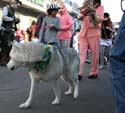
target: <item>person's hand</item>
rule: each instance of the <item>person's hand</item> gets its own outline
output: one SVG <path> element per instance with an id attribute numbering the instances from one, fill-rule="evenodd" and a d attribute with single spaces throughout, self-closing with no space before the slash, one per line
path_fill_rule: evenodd
<path id="1" fill-rule="evenodd" d="M 106 29 L 110 30 L 112 33 L 115 33 L 112 28 L 107 26 Z"/>
<path id="2" fill-rule="evenodd" d="M 77 17 L 77 19 L 81 20 L 84 16 L 82 15 L 84 14 L 79 14 Z"/>
<path id="3" fill-rule="evenodd" d="M 86 12 L 88 13 L 86 14 L 91 16 L 92 15 L 96 15 L 96 13 L 95 9 L 89 9 L 89 12 Z"/>
<path id="4" fill-rule="evenodd" d="M 54 27 L 54 25 L 53 24 L 49 24 L 48 26 L 47 24 L 47 28 L 51 28 L 50 29 Z"/>
<path id="5" fill-rule="evenodd" d="M 20 23 L 20 19 L 19 18 L 15 18 L 15 24 L 16 24 Z"/>
<path id="6" fill-rule="evenodd" d="M 96 13 L 95 9 L 90 9 L 90 13 L 95 14 Z"/>
<path id="7" fill-rule="evenodd" d="M 111 28 L 107 26 L 106 29 L 111 30 Z"/>
<path id="8" fill-rule="evenodd" d="M 67 31 L 69 29 L 65 28 L 60 29 L 63 31 Z"/>

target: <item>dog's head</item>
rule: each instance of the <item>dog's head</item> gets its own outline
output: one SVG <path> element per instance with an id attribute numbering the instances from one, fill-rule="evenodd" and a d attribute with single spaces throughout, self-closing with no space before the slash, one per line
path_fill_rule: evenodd
<path id="1" fill-rule="evenodd" d="M 8 68 L 12 70 L 16 68 L 17 67 L 21 66 L 23 64 L 27 63 L 31 63 L 43 60 L 43 59 L 45 55 L 44 55 L 46 50 L 49 50 L 47 49 L 48 47 L 47 45 L 47 48 L 44 44 L 40 43 L 26 42 L 28 43 L 19 43 L 15 41 L 13 41 L 12 44 L 12 48 L 10 52 L 10 58 L 11 58 L 7 65 Z"/>
<path id="2" fill-rule="evenodd" d="M 12 59 L 11 58 L 7 65 L 8 69 L 12 70 L 16 69 L 16 68 L 21 66 L 22 63 L 15 61 Z"/>
<path id="3" fill-rule="evenodd" d="M 22 45 L 19 43 L 15 41 L 13 41 L 12 44 L 12 48 L 10 52 L 10 60 L 7 65 L 8 69 L 13 70 L 18 67 L 21 66 L 22 62 L 23 64 L 22 59 L 24 58 Z"/>

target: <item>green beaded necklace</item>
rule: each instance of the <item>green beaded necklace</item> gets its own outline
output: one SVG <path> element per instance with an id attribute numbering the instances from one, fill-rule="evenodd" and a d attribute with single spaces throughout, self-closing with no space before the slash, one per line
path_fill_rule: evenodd
<path id="1" fill-rule="evenodd" d="M 47 66 L 50 62 L 51 56 L 51 52 L 49 51 L 50 47 L 49 45 L 45 45 L 44 49 L 45 47 L 45 53 L 44 51 L 43 57 L 41 61 L 36 62 L 33 68 L 37 68 L 35 69 L 40 70 L 46 69 Z M 32 68 L 29 68 L 28 71 L 31 71 Z"/>

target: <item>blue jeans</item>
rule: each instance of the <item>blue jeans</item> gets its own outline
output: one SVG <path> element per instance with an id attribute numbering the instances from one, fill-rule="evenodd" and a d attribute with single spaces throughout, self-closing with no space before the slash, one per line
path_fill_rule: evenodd
<path id="1" fill-rule="evenodd" d="M 120 26 L 117 33 L 116 38 L 114 42 L 114 44 L 110 52 L 110 73 L 111 71 L 110 75 L 112 83 L 113 88 L 113 92 L 115 99 L 116 106 L 115 109 L 115 113 L 125 113 L 125 14 L 123 14 L 123 15 Z"/>
<path id="2" fill-rule="evenodd" d="M 105 63 L 104 64 L 105 58 L 106 57 L 108 61 L 109 59 L 109 52 L 111 48 L 111 46 L 107 46 L 101 45 L 100 48 L 100 66 L 102 66 L 103 67 Z"/>

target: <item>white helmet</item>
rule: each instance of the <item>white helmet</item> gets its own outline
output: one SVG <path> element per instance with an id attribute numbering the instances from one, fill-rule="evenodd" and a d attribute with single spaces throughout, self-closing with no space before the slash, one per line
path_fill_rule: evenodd
<path id="1" fill-rule="evenodd" d="M 57 4 L 50 4 L 47 9 L 47 11 L 50 10 L 59 10 L 59 6 L 58 8 Z"/>

